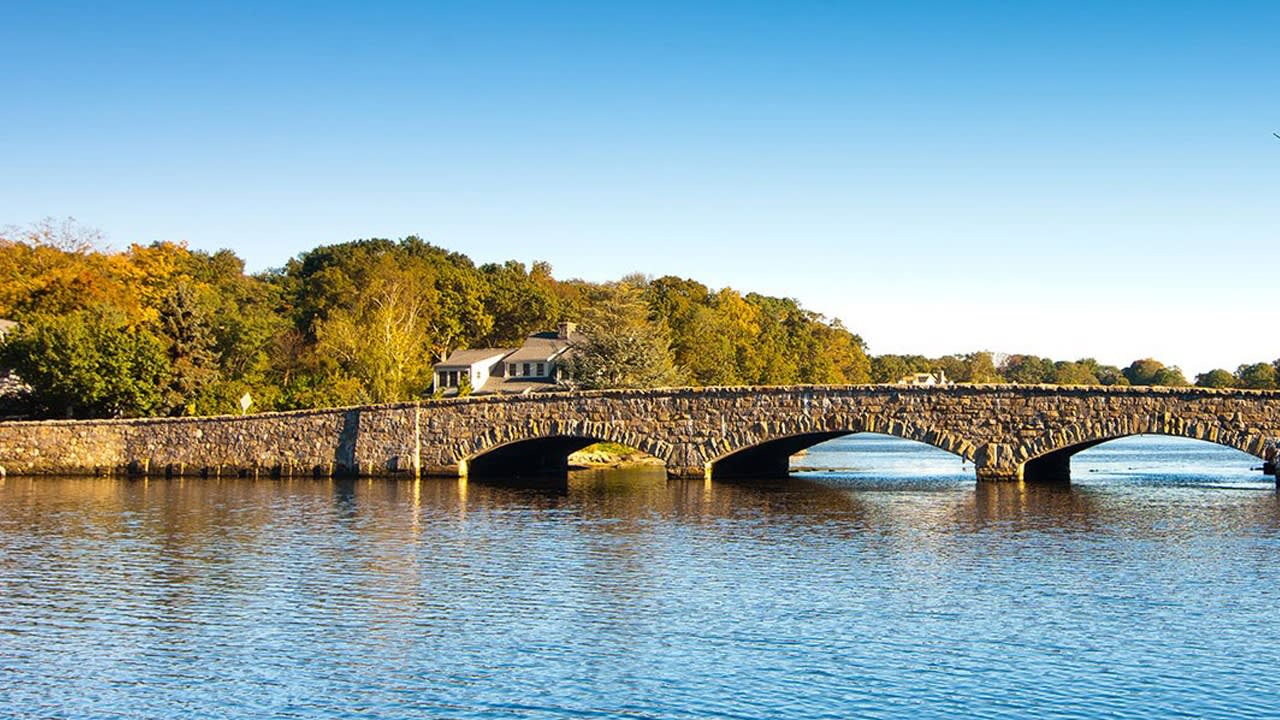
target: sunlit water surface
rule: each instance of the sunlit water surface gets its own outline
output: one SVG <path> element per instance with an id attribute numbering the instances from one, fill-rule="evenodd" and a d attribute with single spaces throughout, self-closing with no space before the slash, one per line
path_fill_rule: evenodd
<path id="1" fill-rule="evenodd" d="M 617 717 L 656 718 L 1035 717 L 1259 717 L 1280 715 L 1280 500 L 1254 459 L 1210 444 L 1145 438 L 1108 443 L 1076 458 L 1071 487 L 978 486 L 957 457 L 876 435 L 829 442 L 796 459 L 797 477 L 769 482 L 668 482 L 660 470 L 583 471 L 559 486 L 516 486 L 434 479 L 421 481 L 9 479 L 0 484 L 0 716 L 78 718 L 340 717 L 345 718 Z"/>

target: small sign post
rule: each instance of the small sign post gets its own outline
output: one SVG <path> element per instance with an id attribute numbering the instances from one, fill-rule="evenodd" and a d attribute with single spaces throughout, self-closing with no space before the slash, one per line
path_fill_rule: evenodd
<path id="1" fill-rule="evenodd" d="M 252 399 L 250 394 L 247 392 L 240 398 L 239 402 L 241 409 L 242 415 L 246 414 L 249 408 L 252 404 Z"/>

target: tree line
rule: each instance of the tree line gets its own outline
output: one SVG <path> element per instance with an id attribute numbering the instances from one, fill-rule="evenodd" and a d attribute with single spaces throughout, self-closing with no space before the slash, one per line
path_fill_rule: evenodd
<path id="1" fill-rule="evenodd" d="M 604 283 L 555 278 L 548 263 L 476 263 L 413 235 L 399 240 L 369 239 L 316 247 L 272 270 L 246 274 L 243 261 L 228 249 L 210 253 L 167 242 L 107 250 L 95 233 L 74 223 L 46 223 L 0 231 L 0 316 L 20 323 L 0 345 L 0 367 L 11 369 L 32 389 L 23 396 L 6 398 L 0 414 L 45 417 L 103 417 L 238 413 L 240 398 L 248 392 L 255 410 L 299 409 L 417 399 L 431 392 L 432 365 L 460 347 L 516 347 L 531 333 L 553 329 L 561 319 L 580 323 L 584 337 L 575 353 L 572 382 L 581 387 L 891 383 L 912 372 L 944 370 L 955 381 L 1092 384 L 1187 384 L 1180 371 L 1146 359 L 1120 370 L 1088 360 L 1062 362 L 1022 355 L 870 356 L 863 339 L 836 320 L 803 308 L 796 300 L 708 287 L 692 279 L 635 275 Z M 1196 379 L 1205 386 L 1276 387 L 1276 364 L 1258 364 L 1231 373 L 1215 370 Z"/>
<path id="2" fill-rule="evenodd" d="M 880 355 L 871 359 L 872 382 L 892 382 L 909 374 L 923 372 L 945 372 L 947 379 L 958 382 L 1070 385 L 1200 387 L 1213 388 L 1280 389 L 1280 360 L 1240 365 L 1236 371 L 1217 369 L 1196 375 L 1194 382 L 1188 380 L 1178 366 L 1168 366 L 1153 358 L 1137 359 L 1124 368 L 1102 364 L 1090 357 L 1070 362 L 1023 354 L 997 355 L 988 351 L 932 358 L 916 355 Z"/>

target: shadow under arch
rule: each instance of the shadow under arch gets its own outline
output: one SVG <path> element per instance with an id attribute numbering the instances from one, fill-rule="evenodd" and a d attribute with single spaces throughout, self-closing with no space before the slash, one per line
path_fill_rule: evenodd
<path id="1" fill-rule="evenodd" d="M 712 478 L 758 478 L 787 476 L 790 471 L 790 457 L 796 453 L 818 444 L 840 437 L 864 433 L 874 433 L 922 443 L 969 460 L 973 459 L 974 447 L 961 439 L 941 431 L 898 420 L 884 420 L 873 416 L 849 421 L 827 418 L 814 419 L 810 428 L 797 432 L 785 432 L 769 437 L 765 432 L 754 433 L 756 439 L 718 455 L 711 463 Z"/>
<path id="2" fill-rule="evenodd" d="M 536 432 L 492 430 L 476 439 L 472 446 L 464 449 L 458 462 L 460 474 L 473 478 L 563 475 L 570 469 L 569 456 L 596 443 L 607 442 L 632 448 L 666 462 L 666 458 L 662 448 L 630 433 L 616 432 L 605 424 L 589 423 L 580 428 L 577 423 Z"/>
<path id="3" fill-rule="evenodd" d="M 1142 423 L 1125 428 L 1108 428 L 1090 433 L 1078 425 L 1050 433 L 1037 441 L 1021 448 L 1020 452 L 1024 457 L 1023 480 L 1035 482 L 1064 483 L 1070 481 L 1072 456 L 1107 442 L 1137 436 L 1160 436 L 1207 443 L 1230 448 L 1261 459 L 1265 445 L 1265 438 L 1234 431 L 1203 423 L 1172 423 L 1159 417 L 1152 417 Z"/>

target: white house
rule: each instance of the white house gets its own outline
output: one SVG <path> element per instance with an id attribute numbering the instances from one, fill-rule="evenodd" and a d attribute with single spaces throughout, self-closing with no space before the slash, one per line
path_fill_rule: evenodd
<path id="1" fill-rule="evenodd" d="M 896 383 L 900 385 L 925 386 L 945 386 L 951 384 L 945 375 L 945 371 L 940 370 L 936 373 L 915 373 L 905 376 Z"/>
<path id="2" fill-rule="evenodd" d="M 504 377 L 508 379 L 519 378 L 523 379 L 554 382 L 561 377 L 561 369 L 567 353 L 577 335 L 575 323 L 560 323 L 556 332 L 537 333 L 529 336 L 520 348 L 503 359 L 505 367 Z"/>
<path id="3" fill-rule="evenodd" d="M 433 366 L 434 374 L 433 391 L 456 393 L 460 387 L 468 382 L 472 390 L 478 390 L 486 385 L 494 374 L 501 374 L 503 358 L 512 353 L 513 349 L 480 348 L 480 349 L 456 350 L 449 355 L 446 360 Z"/>
<path id="4" fill-rule="evenodd" d="M 455 394 L 463 378 L 469 375 L 473 391 L 477 394 L 520 394 L 551 391 L 563 389 L 561 382 L 565 377 L 565 364 L 571 355 L 574 343 L 581 340 L 574 323 L 562 322 L 554 332 L 536 333 L 527 337 L 522 346 L 516 349 L 479 349 L 454 351 L 445 361 L 434 366 L 434 389 L 447 394 Z"/>

